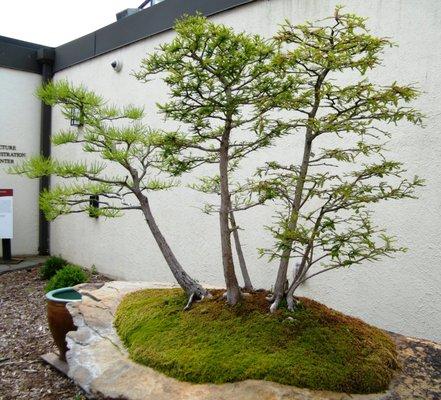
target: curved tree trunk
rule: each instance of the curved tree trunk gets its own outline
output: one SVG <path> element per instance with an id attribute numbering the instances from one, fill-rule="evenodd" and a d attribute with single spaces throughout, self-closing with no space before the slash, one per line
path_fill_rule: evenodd
<path id="1" fill-rule="evenodd" d="M 240 267 L 242 275 L 244 282 L 244 288 L 249 291 L 254 291 L 253 286 L 248 272 L 244 255 L 242 249 L 239 236 L 238 227 L 236 223 L 233 211 L 230 211 L 230 217 L 231 227 L 233 231 L 233 236 Z"/>
<path id="2" fill-rule="evenodd" d="M 210 294 L 198 283 L 188 275 L 178 261 L 159 228 L 154 218 L 150 208 L 149 202 L 146 196 L 139 193 L 137 194 L 143 214 L 152 234 L 160 249 L 162 254 L 175 278 L 178 283 L 191 299 L 195 297 L 200 299 Z"/>

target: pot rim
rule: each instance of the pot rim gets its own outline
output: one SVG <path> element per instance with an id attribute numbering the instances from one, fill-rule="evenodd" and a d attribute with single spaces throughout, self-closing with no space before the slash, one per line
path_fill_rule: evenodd
<path id="1" fill-rule="evenodd" d="M 45 296 L 48 301 L 51 301 L 61 303 L 79 302 L 83 300 L 81 299 L 65 299 L 58 297 L 54 297 L 54 295 L 60 294 L 69 291 L 73 291 L 79 294 L 82 296 L 75 288 L 71 287 L 63 287 L 65 288 L 61 288 L 53 290 L 47 293 L 46 294 Z"/>

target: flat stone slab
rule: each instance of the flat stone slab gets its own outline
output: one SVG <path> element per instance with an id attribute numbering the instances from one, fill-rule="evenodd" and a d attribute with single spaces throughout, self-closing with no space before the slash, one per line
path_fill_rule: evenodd
<path id="1" fill-rule="evenodd" d="M 137 400 L 300 400 L 339 400 L 350 399 L 357 400 L 380 399 L 384 400 L 411 399 L 441 399 L 441 345 L 430 341 L 391 334 L 397 345 L 403 369 L 393 380 L 387 393 L 360 395 L 309 390 L 266 381 L 249 380 L 241 382 L 217 385 L 213 384 L 193 384 L 176 380 L 147 367 L 131 361 L 113 326 L 114 313 L 123 296 L 132 291 L 148 288 L 171 288 L 170 284 L 139 282 L 110 282 L 97 286 L 87 284 L 76 287 L 83 295 L 83 302 L 67 304 L 78 330 L 68 333 L 67 340 L 69 350 L 67 354 L 68 375 L 89 394 L 97 398 Z"/>
<path id="2" fill-rule="evenodd" d="M 68 364 L 64 361 L 61 360 L 57 354 L 53 353 L 47 353 L 43 355 L 42 354 L 41 359 L 50 365 L 63 374 L 66 375 L 68 374 Z"/>
<path id="3" fill-rule="evenodd" d="M 45 262 L 48 257 L 44 256 L 18 256 L 13 258 L 10 263 L 4 263 L 0 264 L 0 275 L 5 273 L 12 272 L 24 269 L 30 269 L 35 267 Z M 16 263 L 14 260 L 22 260 Z"/>

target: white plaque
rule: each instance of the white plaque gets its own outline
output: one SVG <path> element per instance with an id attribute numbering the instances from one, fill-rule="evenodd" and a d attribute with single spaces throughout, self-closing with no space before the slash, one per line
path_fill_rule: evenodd
<path id="1" fill-rule="evenodd" d="M 13 239 L 13 201 L 12 190 L 8 190 L 0 189 L 0 239 Z"/>

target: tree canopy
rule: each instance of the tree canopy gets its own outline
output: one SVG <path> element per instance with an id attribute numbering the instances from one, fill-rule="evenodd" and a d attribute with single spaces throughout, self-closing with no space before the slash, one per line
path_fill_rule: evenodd
<path id="1" fill-rule="evenodd" d="M 175 25 L 176 37 L 144 58 L 135 78 L 147 83 L 158 74 L 168 87 L 169 100 L 157 107 L 167 120 L 178 122 L 181 128 L 173 130 L 153 129 L 147 125 L 143 108 L 132 106 L 113 106 L 92 91 L 65 81 L 46 84 L 37 94 L 48 104 L 59 107 L 67 120 L 78 113 L 81 127 L 61 131 L 53 136 L 53 145 L 79 145 L 86 159 L 73 161 L 34 156 L 10 171 L 33 178 L 51 175 L 65 179 L 40 195 L 40 206 L 49 220 L 64 214 L 86 212 L 93 216 L 115 217 L 127 210 L 141 211 L 152 234 L 174 276 L 189 296 L 188 307 L 194 299 L 209 295 L 208 291 L 187 274 L 176 258 L 154 217 L 149 201 L 152 192 L 169 189 L 179 184 L 176 178 L 207 164 L 213 166 L 192 188 L 205 193 L 218 195 L 218 202 L 205 205 L 205 212 L 218 214 L 223 268 L 229 304 L 234 305 L 241 301 L 242 292 L 237 279 L 232 246 L 234 239 L 245 286 L 250 291 L 252 286 L 241 247 L 235 214 L 262 204 L 272 204 L 276 212 L 276 223 L 268 228 L 274 238 L 274 247 L 259 250 L 261 254 L 279 262 L 270 309 L 277 309 L 282 299 L 286 299 L 289 309 L 295 309 L 294 291 L 305 281 L 324 272 L 392 256 L 404 250 L 385 229 L 376 225 L 372 206 L 384 201 L 414 198 L 416 189 L 424 183 L 419 177 L 408 177 L 404 166 L 401 162 L 388 157 L 387 146 L 392 134 L 399 134 L 398 124 L 404 122 L 421 126 L 423 115 L 410 105 L 420 94 L 416 87 L 399 83 L 377 84 L 369 79 L 369 72 L 381 66 L 383 50 L 394 45 L 389 39 L 372 35 L 367 28 L 366 19 L 343 11 L 338 6 L 333 17 L 294 26 L 287 20 L 274 38 L 266 39 L 214 23 L 199 15 L 182 18 Z M 268 160 L 244 180 L 237 174 L 245 158 L 251 158 L 257 152 L 279 144 L 279 140 L 290 136 L 303 138 L 301 147 L 291 146 L 292 162 Z M 297 263 L 291 280 L 288 274 L 293 258 Z"/>

